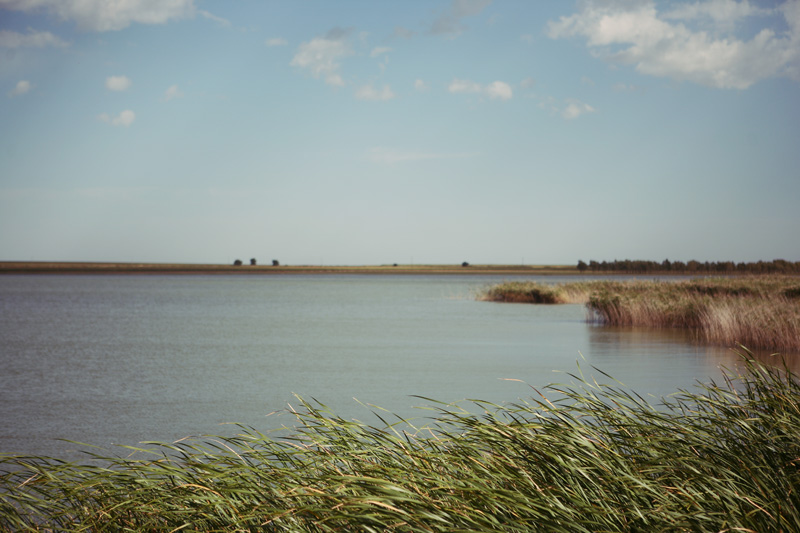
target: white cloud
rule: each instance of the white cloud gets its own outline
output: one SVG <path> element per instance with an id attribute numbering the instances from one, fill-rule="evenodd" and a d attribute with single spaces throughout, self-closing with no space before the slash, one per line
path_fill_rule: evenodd
<path id="1" fill-rule="evenodd" d="M 128 27 L 131 23 L 162 24 L 172 19 L 188 17 L 195 15 L 194 0 L 32 0 L 0 0 L 0 7 L 27 12 L 43 10 L 64 20 L 76 22 L 81 29 L 100 32 L 118 30 Z"/>
<path id="2" fill-rule="evenodd" d="M 361 100 L 382 101 L 386 101 L 394 98 L 395 96 L 389 85 L 384 85 L 381 90 L 377 90 L 371 85 L 366 85 L 361 87 L 356 91 L 355 95 L 357 99 Z"/>
<path id="3" fill-rule="evenodd" d="M 172 85 L 165 91 L 164 96 L 164 101 L 168 101 L 175 98 L 180 98 L 184 96 L 184 93 L 179 89 L 177 85 Z"/>
<path id="4" fill-rule="evenodd" d="M 66 47 L 70 44 L 49 32 L 29 30 L 27 34 L 17 32 L 8 30 L 0 30 L 0 48 L 21 48 L 28 47 L 32 48 L 57 47 Z"/>
<path id="5" fill-rule="evenodd" d="M 513 94 L 511 87 L 507 83 L 500 81 L 493 82 L 486 88 L 486 92 L 491 99 L 497 99 L 508 100 L 512 98 Z"/>
<path id="6" fill-rule="evenodd" d="M 405 162 L 444 159 L 452 159 L 472 157 L 478 154 L 473 153 L 441 153 L 421 152 L 405 151 L 381 147 L 377 147 L 370 150 L 369 159 L 375 163 L 386 164 L 393 164 Z"/>
<path id="7" fill-rule="evenodd" d="M 343 86 L 344 82 L 339 72 L 340 66 L 340 60 L 352 54 L 352 50 L 347 40 L 351 30 L 343 30 L 335 27 L 326 36 L 315 38 L 308 42 L 301 44 L 292 60 L 290 65 L 308 69 L 315 78 L 323 78 L 328 85 Z"/>
<path id="8" fill-rule="evenodd" d="M 124 76 L 111 76 L 106 79 L 105 84 L 106 88 L 113 91 L 124 91 L 128 89 L 132 83 L 128 77 L 123 75 Z"/>
<path id="9" fill-rule="evenodd" d="M 533 88 L 536 84 L 536 80 L 535 79 L 531 77 L 526 77 L 520 84 L 520 86 L 525 89 L 529 89 Z"/>
<path id="10" fill-rule="evenodd" d="M 274 37 L 276 38 L 271 38 L 266 40 L 265 43 L 266 46 L 271 47 L 284 46 L 288 45 L 288 41 L 284 38 L 278 37 Z"/>
<path id="11" fill-rule="evenodd" d="M 415 90 L 422 92 L 423 91 L 427 91 L 428 89 L 428 85 L 421 79 L 416 79 L 414 83 L 414 86 Z"/>
<path id="12" fill-rule="evenodd" d="M 370 57 L 373 58 L 383 55 L 387 54 L 388 52 L 392 51 L 392 48 L 386 47 L 376 47 L 370 52 Z"/>
<path id="13" fill-rule="evenodd" d="M 479 93 L 483 91 L 482 86 L 478 83 L 467 80 L 459 79 L 455 79 L 448 85 L 448 91 L 452 93 Z"/>
<path id="14" fill-rule="evenodd" d="M 633 3 L 585 3 L 579 12 L 549 23 L 549 35 L 553 38 L 580 36 L 586 38 L 588 46 L 611 61 L 634 65 L 639 73 L 697 83 L 710 87 L 744 89 L 763 79 L 776 76 L 789 76 L 800 81 L 800 16 L 800 0 L 788 0 L 775 12 L 783 15 L 790 28 L 782 33 L 764 27 L 749 40 L 742 40 L 732 33 L 721 36 L 711 36 L 708 32 L 689 28 L 685 23 L 703 17 L 716 22 L 718 31 L 731 30 L 735 23 L 751 17 L 763 15 L 767 11 L 750 5 L 747 1 L 713 0 L 708 2 L 677 5 L 669 13 L 659 14 L 653 0 Z"/>
<path id="15" fill-rule="evenodd" d="M 520 40 L 524 42 L 531 43 L 533 43 L 535 37 L 531 34 L 524 34 L 520 36 Z"/>
<path id="16" fill-rule="evenodd" d="M 561 112 L 562 117 L 568 120 L 572 120 L 577 118 L 582 115 L 588 113 L 592 113 L 596 111 L 594 108 L 589 105 L 579 101 L 570 101 L 567 105 Z"/>
<path id="17" fill-rule="evenodd" d="M 103 122 L 111 124 L 115 126 L 123 126 L 127 127 L 131 125 L 134 121 L 136 117 L 134 112 L 130 110 L 123 110 L 119 115 L 115 116 L 111 116 L 106 113 L 98 114 L 98 119 Z"/>
<path id="18" fill-rule="evenodd" d="M 452 37 L 456 37 L 465 31 L 466 27 L 461 20 L 464 18 L 477 15 L 493 1 L 491 0 L 453 0 L 449 8 L 433 21 L 429 32 L 436 35 L 446 35 Z"/>
<path id="19" fill-rule="evenodd" d="M 448 85 L 448 91 L 452 93 L 485 94 L 491 99 L 498 99 L 507 100 L 512 98 L 513 92 L 509 84 L 501 81 L 495 81 L 485 87 L 473 81 L 460 79 L 455 79 Z"/>
<path id="20" fill-rule="evenodd" d="M 19 96 L 28 93 L 32 89 L 33 85 L 28 81 L 26 80 L 22 80 L 18 82 L 13 90 L 9 91 L 8 96 L 11 97 Z"/>

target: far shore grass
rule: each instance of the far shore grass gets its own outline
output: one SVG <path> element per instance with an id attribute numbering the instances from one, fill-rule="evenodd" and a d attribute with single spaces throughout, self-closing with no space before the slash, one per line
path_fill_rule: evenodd
<path id="1" fill-rule="evenodd" d="M 673 281 L 618 281 L 608 280 L 588 281 L 551 285 L 533 282 L 508 282 L 488 288 L 480 298 L 491 301 L 549 304 L 568 303 L 581 303 L 586 305 L 591 314 L 591 319 L 602 324 L 618 326 L 674 327 L 687 328 L 695 332 L 699 341 L 726 346 L 744 345 L 754 349 L 776 350 L 785 353 L 800 354 L 800 276 L 745 276 L 729 278 L 707 278 Z"/>

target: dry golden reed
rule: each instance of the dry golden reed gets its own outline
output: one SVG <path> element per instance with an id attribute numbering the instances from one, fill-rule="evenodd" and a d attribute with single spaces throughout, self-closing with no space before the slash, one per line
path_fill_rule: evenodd
<path id="1" fill-rule="evenodd" d="M 489 301 L 543 303 L 585 303 L 591 314 L 591 320 L 604 324 L 619 326 L 640 326 L 662 328 L 688 328 L 694 330 L 701 341 L 727 346 L 744 345 L 754 349 L 775 350 L 786 353 L 800 353 L 800 278 L 792 276 L 751 276 L 731 278 L 709 278 L 675 281 L 593 281 L 550 285 L 528 282 L 509 282 L 492 287 L 481 297 Z"/>

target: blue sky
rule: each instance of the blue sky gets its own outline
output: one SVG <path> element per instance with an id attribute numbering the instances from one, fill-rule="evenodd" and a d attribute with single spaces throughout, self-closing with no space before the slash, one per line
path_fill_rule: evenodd
<path id="1" fill-rule="evenodd" d="M 800 2 L 603 0 L 572 2 L 505 0 L 406 1 L 0 0 L 0 260 L 39 260 L 228 263 L 237 258 L 289 264 L 482 263 L 573 264 L 579 259 L 719 260 L 800 259 Z"/>

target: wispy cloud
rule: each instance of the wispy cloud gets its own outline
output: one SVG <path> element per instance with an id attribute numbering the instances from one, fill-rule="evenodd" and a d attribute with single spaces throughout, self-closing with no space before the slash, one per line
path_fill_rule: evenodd
<path id="1" fill-rule="evenodd" d="M 747 18 L 757 16 L 767 16 L 774 13 L 775 9 L 764 8 L 753 5 L 747 0 L 736 1 L 732 0 L 708 0 L 704 2 L 697 2 L 677 5 L 671 10 L 663 14 L 663 18 L 667 19 L 688 21 L 697 20 L 709 22 L 724 31 L 731 31 L 738 24 Z"/>
<path id="2" fill-rule="evenodd" d="M 233 24 L 228 20 L 213 14 L 207 11 L 201 10 L 200 9 L 199 13 L 202 17 L 215 22 L 226 28 L 230 28 Z"/>
<path id="3" fill-rule="evenodd" d="M 414 83 L 414 86 L 415 90 L 422 92 L 427 91 L 429 87 L 428 86 L 422 79 L 416 79 Z"/>
<path id="4" fill-rule="evenodd" d="M 105 85 L 107 89 L 114 91 L 124 91 L 128 89 L 132 84 L 131 80 L 126 76 L 111 76 L 106 78 Z"/>
<path id="5" fill-rule="evenodd" d="M 513 91 L 510 85 L 505 82 L 499 81 L 495 81 L 484 87 L 478 83 L 469 80 L 459 79 L 455 79 L 448 85 L 448 91 L 452 93 L 460 93 L 483 94 L 492 99 L 510 100 L 513 96 Z"/>
<path id="6" fill-rule="evenodd" d="M 105 112 L 97 116 L 98 120 L 116 126 L 120 126 L 129 127 L 135 120 L 136 116 L 134 112 L 130 110 L 124 110 L 119 115 L 111 116 Z"/>
<path id="7" fill-rule="evenodd" d="M 436 35 L 443 35 L 451 38 L 455 38 L 467 29 L 462 20 L 478 14 L 491 4 L 492 0 L 453 0 L 450 6 L 435 19 L 431 25 L 430 29 L 430 33 Z"/>
<path id="8" fill-rule="evenodd" d="M 596 110 L 591 106 L 585 103 L 575 100 L 568 102 L 565 108 L 561 112 L 562 117 L 568 120 L 573 120 L 587 113 L 594 113 Z"/>
<path id="9" fill-rule="evenodd" d="M 176 98 L 180 98 L 184 96 L 184 93 L 179 89 L 178 85 L 171 85 L 165 92 L 163 98 L 164 101 L 168 101 Z"/>
<path id="10" fill-rule="evenodd" d="M 341 66 L 340 62 L 343 58 L 354 54 L 348 42 L 348 38 L 351 33 L 351 29 L 334 28 L 322 37 L 317 37 L 308 42 L 302 43 L 298 48 L 292 60 L 290 65 L 306 69 L 316 78 L 323 78 L 326 84 L 337 86 L 343 86 L 344 82 L 339 72 Z"/>
<path id="11" fill-rule="evenodd" d="M 194 0 L 129 0 L 119 1 L 97 0 L 3 0 L 0 4 L 3 8 L 27 12 L 44 11 L 62 20 L 75 22 L 82 30 L 102 32 L 124 29 L 133 23 L 154 24 L 162 24 L 170 20 L 194 16 L 195 12 Z M 207 17 L 207 12 L 200 13 Z"/>
<path id="12" fill-rule="evenodd" d="M 590 105 L 575 99 L 568 99 L 561 101 L 549 96 L 540 98 L 538 106 L 543 109 L 547 110 L 554 115 L 558 115 L 567 120 L 574 120 L 583 115 L 596 112 L 596 109 Z"/>
<path id="13" fill-rule="evenodd" d="M 378 57 L 382 55 L 384 55 L 393 50 L 389 47 L 375 47 L 370 53 L 370 57 L 373 58 Z"/>
<path id="14" fill-rule="evenodd" d="M 483 87 L 479 84 L 475 82 L 467 80 L 461 79 L 455 79 L 448 85 L 448 91 L 452 93 L 479 93 L 483 91 Z"/>
<path id="15" fill-rule="evenodd" d="M 415 32 L 400 26 L 396 26 L 393 32 L 393 37 L 403 39 L 408 39 L 412 38 L 415 34 Z"/>
<path id="16" fill-rule="evenodd" d="M 371 85 L 365 85 L 356 90 L 355 97 L 360 100 L 379 101 L 385 101 L 393 99 L 395 96 L 389 85 L 384 85 L 382 89 L 377 90 Z"/>
<path id="17" fill-rule="evenodd" d="M 63 48 L 69 46 L 69 43 L 56 36 L 49 32 L 29 30 L 27 34 L 8 30 L 0 30 L 0 48 L 7 48 L 11 49 L 20 48 L 33 48 L 56 47 Z"/>
<path id="18" fill-rule="evenodd" d="M 33 86 L 29 81 L 25 80 L 21 80 L 16 84 L 15 88 L 8 92 L 8 97 L 14 97 L 23 95 L 29 92 L 33 87 Z"/>
<path id="19" fill-rule="evenodd" d="M 288 41 L 284 38 L 280 37 L 275 37 L 266 40 L 265 43 L 266 46 L 271 47 L 285 46 L 288 45 Z"/>

